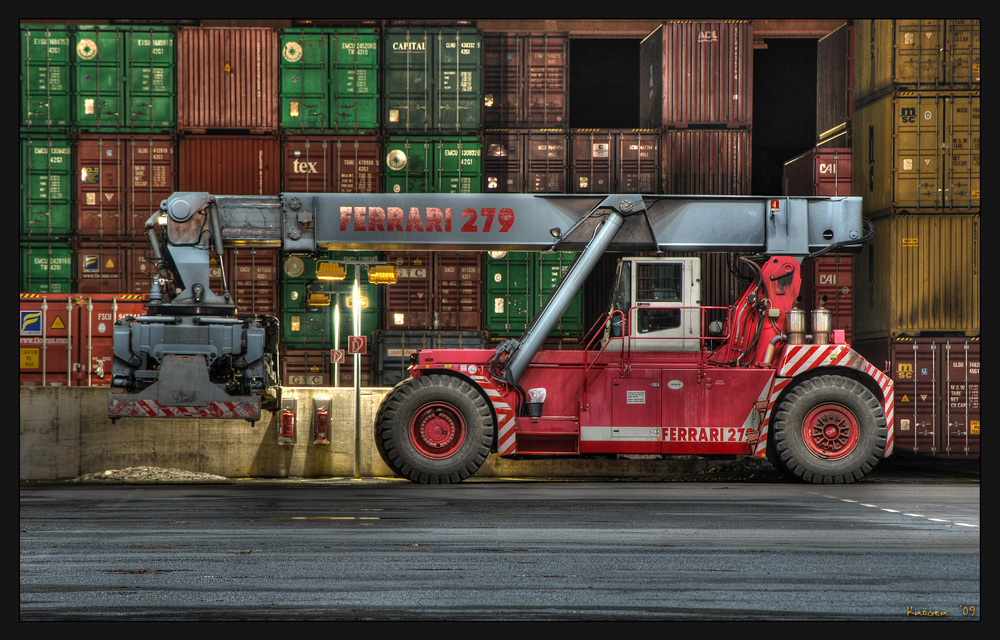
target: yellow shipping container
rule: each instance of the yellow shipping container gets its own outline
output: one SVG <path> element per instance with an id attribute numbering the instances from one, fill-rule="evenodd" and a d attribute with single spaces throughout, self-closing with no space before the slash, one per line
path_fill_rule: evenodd
<path id="1" fill-rule="evenodd" d="M 970 336 L 980 335 L 980 216 L 965 214 L 932 214 L 928 215 L 895 215 L 875 220 L 876 235 L 854 259 L 854 336 L 859 339 L 948 334 Z"/>
<path id="2" fill-rule="evenodd" d="M 974 90 L 980 87 L 980 19 L 911 19 L 907 20 L 868 19 L 854 21 L 855 100 L 860 105 L 887 92 L 899 90 Z"/>
<path id="3" fill-rule="evenodd" d="M 980 213 L 980 95 L 978 91 L 965 92 L 899 92 L 887 95 L 856 110 L 854 116 L 853 171 L 853 194 L 864 198 L 864 215 L 874 218 L 897 213 L 938 213 L 947 212 Z"/>

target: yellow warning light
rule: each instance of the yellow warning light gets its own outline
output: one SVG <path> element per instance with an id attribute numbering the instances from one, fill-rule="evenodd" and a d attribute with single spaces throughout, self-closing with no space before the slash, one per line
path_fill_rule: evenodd
<path id="1" fill-rule="evenodd" d="M 331 304 L 331 300 L 330 296 L 320 293 L 310 293 L 307 302 L 307 306 L 328 306 Z"/>
<path id="2" fill-rule="evenodd" d="M 318 262 L 316 266 L 316 277 L 321 280 L 325 280 L 340 281 L 346 279 L 346 270 L 338 263 L 328 262 Z"/>
<path id="3" fill-rule="evenodd" d="M 398 272 L 397 266 L 393 264 L 385 265 L 374 265 L 369 268 L 368 273 L 368 279 L 371 284 L 393 284 L 397 282 Z"/>

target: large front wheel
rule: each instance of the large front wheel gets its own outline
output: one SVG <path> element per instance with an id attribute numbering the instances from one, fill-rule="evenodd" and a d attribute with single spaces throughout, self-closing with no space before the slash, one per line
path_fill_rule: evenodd
<path id="1" fill-rule="evenodd" d="M 857 381 L 841 376 L 821 376 L 803 381 L 791 390 L 777 409 L 771 435 L 777 463 L 795 477 L 812 483 L 848 483 L 860 480 L 873 470 L 883 456 L 887 435 L 887 423 L 880 402 L 869 390 Z"/>
<path id="2" fill-rule="evenodd" d="M 375 441 L 382 459 L 397 474 L 419 483 L 450 483 L 463 481 L 477 471 L 486 460 L 491 449 L 494 433 L 494 424 L 490 408 L 478 390 L 468 382 L 457 377 L 442 375 L 431 375 L 408 379 L 396 386 L 384 400 L 376 416 Z"/>

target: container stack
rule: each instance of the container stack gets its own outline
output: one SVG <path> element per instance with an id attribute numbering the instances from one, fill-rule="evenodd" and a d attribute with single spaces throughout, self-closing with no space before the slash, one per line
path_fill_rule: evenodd
<path id="1" fill-rule="evenodd" d="M 873 362 L 888 367 L 896 383 L 896 451 L 904 455 L 946 457 L 979 457 L 980 222 L 980 20 L 856 20 L 854 26 L 853 194 L 864 197 L 865 215 L 872 220 L 878 235 L 854 259 L 855 347 Z"/>
<path id="2" fill-rule="evenodd" d="M 747 195 L 751 193 L 751 148 L 753 93 L 753 22 L 745 20 L 696 21 L 677 20 L 663 23 L 643 40 L 640 46 L 640 84 L 639 97 L 641 126 L 660 132 L 660 175 L 659 192 L 668 194 Z M 726 307 L 736 298 L 744 283 L 732 257 L 707 253 L 676 255 L 700 257 L 702 265 L 702 306 Z"/>
<path id="3" fill-rule="evenodd" d="M 586 176 L 594 177 L 595 164 L 591 162 L 592 154 L 578 152 L 585 144 L 576 142 L 569 116 L 570 39 L 567 34 L 559 32 L 488 32 L 483 35 L 484 78 L 483 121 L 484 174 L 483 189 L 485 193 L 554 193 L 611 192 L 610 187 L 619 169 L 610 151 L 620 139 L 618 132 L 592 132 L 601 137 L 599 180 L 586 181 Z M 565 270 L 575 257 L 575 253 L 544 254 L 521 252 L 492 252 L 484 256 L 483 303 L 484 329 L 491 344 L 521 335 L 551 293 L 552 270 Z M 583 335 L 582 305 L 585 294 L 581 290 L 548 339 L 546 348 L 557 348 L 576 344 Z"/>
<path id="4" fill-rule="evenodd" d="M 844 24 L 817 41 L 817 85 L 815 147 L 785 162 L 783 169 L 783 194 L 790 196 L 815 196 L 832 197 L 853 195 L 852 170 L 852 135 L 854 68 L 853 42 L 854 28 L 849 22 Z M 852 254 L 831 252 L 810 260 L 803 268 L 803 279 L 798 306 L 808 314 L 820 308 L 830 312 L 832 329 L 843 330 L 849 343 L 854 341 L 854 286 Z"/>

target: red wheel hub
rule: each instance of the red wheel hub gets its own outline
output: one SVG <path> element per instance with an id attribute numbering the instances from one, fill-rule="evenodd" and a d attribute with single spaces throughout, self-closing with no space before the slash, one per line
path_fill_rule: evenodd
<path id="1" fill-rule="evenodd" d="M 411 441 L 418 451 L 429 458 L 446 458 L 453 454 L 460 449 L 465 438 L 466 428 L 461 413 L 453 407 L 445 403 L 432 403 L 422 407 L 415 413 L 411 423 Z"/>
<path id="2" fill-rule="evenodd" d="M 845 407 L 837 404 L 824 404 L 813 409 L 807 416 L 803 424 L 803 439 L 810 452 L 821 458 L 835 460 L 849 455 L 857 446 L 860 434 L 858 422 L 854 414 Z"/>

